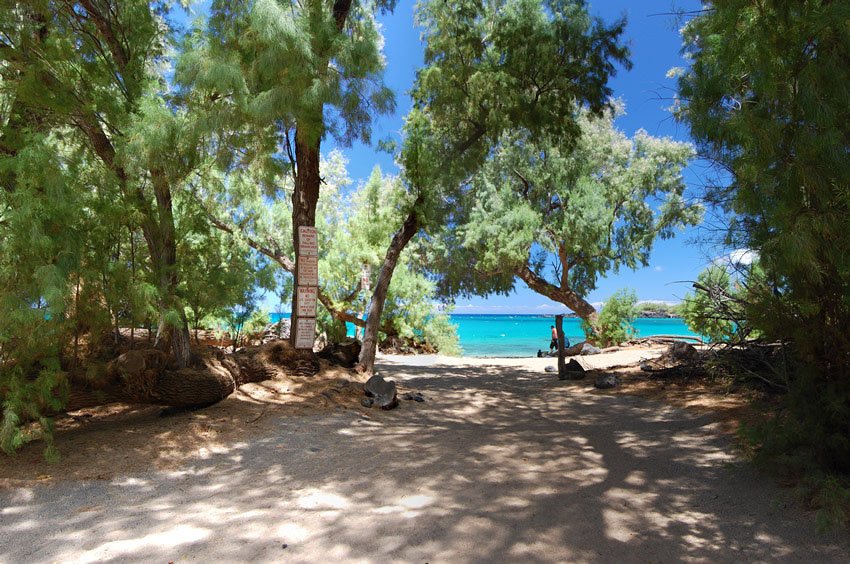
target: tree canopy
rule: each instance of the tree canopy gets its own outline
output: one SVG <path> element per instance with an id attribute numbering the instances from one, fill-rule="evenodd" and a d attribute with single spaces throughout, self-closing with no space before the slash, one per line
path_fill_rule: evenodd
<path id="1" fill-rule="evenodd" d="M 640 130 L 631 140 L 615 127 L 616 110 L 608 110 L 599 118 L 584 110 L 578 112 L 579 136 L 565 143 L 559 138 L 528 135 L 505 135 L 491 159 L 471 181 L 466 215 L 450 229 L 442 249 L 448 275 L 442 280 L 445 292 L 511 291 L 517 277 L 535 291 L 567 306 L 593 326 L 596 312 L 584 297 L 595 288 L 599 277 L 623 268 L 645 266 L 655 240 L 672 237 L 678 228 L 699 223 L 702 207 L 685 199 L 682 171 L 693 153 L 688 144 L 651 136 Z M 451 269 L 449 264 L 459 247 L 465 260 L 463 269 Z"/>

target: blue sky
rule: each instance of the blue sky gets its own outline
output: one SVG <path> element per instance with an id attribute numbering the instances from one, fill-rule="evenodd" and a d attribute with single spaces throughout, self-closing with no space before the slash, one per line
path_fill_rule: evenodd
<path id="1" fill-rule="evenodd" d="M 677 21 L 670 13 L 674 5 L 670 0 L 647 0 L 640 2 L 624 0 L 606 0 L 591 3 L 591 12 L 610 22 L 624 15 L 628 21 L 625 37 L 631 48 L 634 67 L 631 71 L 620 70 L 612 82 L 614 94 L 625 102 L 627 114 L 618 120 L 618 126 L 630 136 L 641 128 L 653 135 L 672 137 L 679 140 L 689 140 L 687 128 L 675 123 L 666 108 L 670 106 L 675 83 L 665 75 L 670 68 L 685 65 L 680 53 L 680 40 Z M 597 289 L 589 295 L 589 301 L 596 303 L 603 301 L 620 288 L 633 288 L 641 300 L 679 301 L 691 286 L 684 281 L 693 280 L 712 258 L 710 251 L 694 243 L 698 229 L 680 232 L 675 239 L 656 242 L 649 266 L 636 271 L 624 270 L 600 280 Z M 423 58 L 419 31 L 413 25 L 414 1 L 401 0 L 393 14 L 381 18 L 385 40 L 385 55 L 387 60 L 386 83 L 396 92 L 397 108 L 395 115 L 382 118 L 374 124 L 373 139 L 382 139 L 388 136 L 398 139 L 403 118 L 412 105 L 408 93 Z M 513 295 L 458 300 L 455 312 L 460 313 L 553 313 L 566 311 L 564 306 L 534 293 L 519 280 Z M 343 150 L 349 158 L 349 172 L 355 182 L 366 179 L 376 163 L 385 171 L 398 172 L 390 156 L 362 145 Z M 695 194 L 702 183 L 699 163 L 694 163 L 686 173 L 689 190 Z M 685 10 L 699 9 L 701 5 L 697 0 L 676 0 L 675 7 Z"/>

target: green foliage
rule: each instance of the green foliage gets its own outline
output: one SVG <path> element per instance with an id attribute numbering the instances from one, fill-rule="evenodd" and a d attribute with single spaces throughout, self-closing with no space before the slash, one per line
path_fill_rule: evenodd
<path id="1" fill-rule="evenodd" d="M 847 138 L 850 133 L 850 67 L 845 63 L 850 41 L 846 3 L 822 1 L 791 3 L 774 0 L 758 5 L 739 0 L 720 4 L 685 25 L 685 49 L 693 64 L 680 78 L 679 116 L 688 122 L 702 152 L 729 171 L 733 178 L 711 194 L 736 215 L 729 238 L 757 252 L 772 289 L 764 298 L 771 302 L 760 322 L 769 338 L 794 341 L 803 364 L 817 365 L 824 375 L 850 374 L 850 257 L 850 236 L 846 221 L 850 208 L 846 187 L 850 184 L 850 166 L 846 157 Z"/>
<path id="2" fill-rule="evenodd" d="M 726 268 L 715 264 L 698 275 L 697 283 L 701 288 L 694 292 L 686 295 L 682 305 L 683 317 L 688 327 L 697 334 L 705 336 L 712 342 L 729 342 L 734 340 L 738 335 L 736 323 L 727 315 L 728 300 L 724 300 L 724 296 L 732 296 L 734 292 L 730 275 Z"/>
<path id="3" fill-rule="evenodd" d="M 850 242 L 847 220 L 850 215 L 850 160 L 846 159 L 850 129 L 850 66 L 846 62 L 850 49 L 849 4 L 820 0 L 803 2 L 733 0 L 714 4 L 684 27 L 685 51 L 692 63 L 679 79 L 678 117 L 687 122 L 704 157 L 714 160 L 728 174 L 709 195 L 733 216 L 728 238 L 731 244 L 756 251 L 765 277 L 749 311 L 749 320 L 771 340 L 788 343 L 789 391 L 785 399 L 787 410 L 762 437 L 759 454 L 776 466 L 786 466 L 798 478 L 812 474 L 850 473 Z"/>
<path id="4" fill-rule="evenodd" d="M 583 298 L 595 288 L 599 277 L 623 268 L 645 266 L 655 241 L 672 237 L 679 228 L 699 222 L 702 208 L 685 200 L 681 171 L 693 153 L 688 144 L 652 137 L 640 130 L 632 140 L 614 127 L 615 110 L 596 117 L 585 111 L 576 111 L 580 137 L 565 143 L 559 138 L 508 134 L 472 182 L 467 215 L 447 234 L 449 246 L 460 245 L 465 254 L 461 269 L 450 270 L 444 285 L 450 290 L 492 289 L 494 279 L 508 284 L 497 292 L 512 289 L 514 274 L 522 278 L 532 289 L 570 307 L 588 321 L 593 315 L 593 308 Z"/>
<path id="5" fill-rule="evenodd" d="M 637 296 L 633 290 L 622 289 L 614 293 L 604 304 L 595 323 L 592 325 L 583 319 L 583 329 L 588 336 L 600 346 L 608 346 L 625 342 L 637 335 L 633 325 L 637 312 L 636 306 Z"/>
<path id="6" fill-rule="evenodd" d="M 348 193 L 335 189 L 333 182 L 328 183 L 320 196 L 320 276 L 325 294 L 331 298 L 335 304 L 355 313 L 366 310 L 369 292 L 359 290 L 360 276 L 364 267 L 370 271 L 373 284 L 383 263 L 387 248 L 395 232 L 404 219 L 405 210 L 409 208 L 410 196 L 397 177 L 386 176 L 376 167 L 367 181 L 355 191 Z M 448 316 L 439 312 L 435 306 L 436 290 L 435 283 L 426 277 L 421 267 L 417 265 L 418 248 L 412 247 L 402 253 L 391 282 L 382 316 L 382 324 L 390 329 L 394 335 L 433 345 L 442 352 L 449 354 L 459 351 L 455 328 L 448 321 Z M 326 178 L 340 178 L 345 169 L 345 164 L 340 155 L 333 152 L 323 168 Z"/>

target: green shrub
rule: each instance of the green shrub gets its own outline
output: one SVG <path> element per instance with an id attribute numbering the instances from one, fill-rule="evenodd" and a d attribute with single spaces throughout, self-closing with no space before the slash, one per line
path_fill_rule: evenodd
<path id="1" fill-rule="evenodd" d="M 626 341 L 637 335 L 633 323 L 637 313 L 637 294 L 632 290 L 623 289 L 616 292 L 606 301 L 601 310 L 594 328 L 590 328 L 587 323 L 583 323 L 584 331 L 600 346 L 608 346 Z"/>

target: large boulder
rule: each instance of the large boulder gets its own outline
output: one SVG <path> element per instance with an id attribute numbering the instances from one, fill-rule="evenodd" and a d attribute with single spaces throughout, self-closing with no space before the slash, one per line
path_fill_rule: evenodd
<path id="1" fill-rule="evenodd" d="M 682 341 L 678 341 L 671 344 L 667 351 L 667 355 L 675 360 L 686 361 L 696 358 L 699 354 L 698 350 L 691 344 Z"/>
<path id="2" fill-rule="evenodd" d="M 385 410 L 390 410 L 398 406 L 397 390 L 395 382 L 390 380 L 386 380 L 378 374 L 374 374 L 364 385 L 364 391 L 366 395 L 371 401 L 368 407 L 375 406 Z"/>

